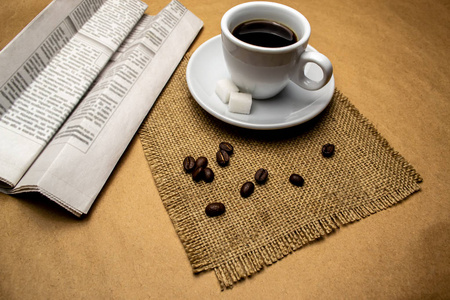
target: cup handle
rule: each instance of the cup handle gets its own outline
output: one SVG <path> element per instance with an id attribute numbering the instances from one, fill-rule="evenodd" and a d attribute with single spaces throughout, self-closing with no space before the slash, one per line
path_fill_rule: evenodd
<path id="1" fill-rule="evenodd" d="M 297 63 L 292 72 L 290 77 L 292 81 L 301 87 L 308 90 L 317 90 L 321 88 L 327 84 L 331 78 L 333 72 L 333 68 L 331 63 L 329 59 L 324 55 L 320 53 L 316 52 L 308 51 L 304 51 L 301 55 Z M 307 63 L 313 63 L 317 65 L 322 69 L 323 75 L 322 79 L 318 81 L 308 78 L 305 74 L 305 67 Z"/>

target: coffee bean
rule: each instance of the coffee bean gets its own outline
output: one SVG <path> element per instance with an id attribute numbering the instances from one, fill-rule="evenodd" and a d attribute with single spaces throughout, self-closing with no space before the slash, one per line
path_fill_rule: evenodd
<path id="1" fill-rule="evenodd" d="M 198 167 L 206 168 L 207 164 L 208 166 L 208 162 L 207 158 L 202 156 L 202 157 L 197 158 L 196 162 L 195 163 L 195 168 L 200 168 Z"/>
<path id="2" fill-rule="evenodd" d="M 219 147 L 220 149 L 226 151 L 230 156 L 233 152 L 233 148 L 234 149 L 232 145 L 230 143 L 226 142 L 221 142 L 219 145 Z"/>
<path id="3" fill-rule="evenodd" d="M 205 211 L 206 215 L 210 217 L 213 217 L 221 215 L 225 212 L 225 208 L 224 204 L 217 202 L 215 203 L 211 203 L 206 206 Z"/>
<path id="4" fill-rule="evenodd" d="M 303 186 L 304 182 L 304 180 L 300 175 L 296 174 L 292 174 L 289 179 L 290 182 L 294 185 L 299 186 Z"/>
<path id="5" fill-rule="evenodd" d="M 245 198 L 249 197 L 254 191 L 254 184 L 251 182 L 245 182 L 242 186 L 240 192 L 241 196 Z"/>
<path id="6" fill-rule="evenodd" d="M 214 179 L 214 172 L 209 168 L 205 168 L 204 171 L 204 181 L 208 183 L 213 181 Z"/>
<path id="7" fill-rule="evenodd" d="M 193 180 L 197 182 L 203 179 L 204 177 L 204 172 L 205 174 L 204 170 L 206 170 L 202 167 L 200 167 L 196 168 L 192 173 L 192 176 Z"/>
<path id="8" fill-rule="evenodd" d="M 230 160 L 229 155 L 226 151 L 222 150 L 219 150 L 216 154 L 216 159 L 218 163 L 220 166 L 224 166 L 228 165 L 229 161 Z"/>
<path id="9" fill-rule="evenodd" d="M 195 160 L 192 156 L 188 156 L 184 159 L 183 164 L 184 170 L 188 173 L 192 172 L 194 170 L 195 166 Z"/>
<path id="10" fill-rule="evenodd" d="M 268 177 L 268 171 L 266 169 L 260 168 L 255 174 L 254 179 L 255 177 L 256 182 L 261 184 L 265 183 Z"/>
<path id="11" fill-rule="evenodd" d="M 324 145 L 323 144 L 322 151 L 322 155 L 325 157 L 331 157 L 333 155 L 335 148 L 336 147 L 332 144 L 328 143 Z"/>

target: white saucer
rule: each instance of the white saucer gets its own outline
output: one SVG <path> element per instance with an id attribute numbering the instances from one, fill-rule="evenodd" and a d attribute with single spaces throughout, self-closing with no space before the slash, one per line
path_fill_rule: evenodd
<path id="1" fill-rule="evenodd" d="M 286 88 L 273 98 L 262 100 L 253 100 L 250 114 L 246 115 L 229 112 L 226 104 L 221 101 L 215 93 L 216 82 L 221 79 L 230 78 L 222 53 L 221 37 L 219 35 L 210 39 L 199 47 L 190 58 L 187 68 L 186 76 L 189 89 L 194 98 L 202 108 L 215 117 L 227 123 L 244 128 L 266 130 L 286 128 L 303 123 L 313 118 L 323 111 L 330 101 L 334 93 L 335 84 L 334 77 L 320 90 L 312 91 L 305 90 L 290 82 Z M 322 75 L 320 68 L 313 64 L 307 64 L 306 75 L 312 79 L 320 79 Z M 313 47 L 308 46 L 307 51 L 316 51 Z"/>

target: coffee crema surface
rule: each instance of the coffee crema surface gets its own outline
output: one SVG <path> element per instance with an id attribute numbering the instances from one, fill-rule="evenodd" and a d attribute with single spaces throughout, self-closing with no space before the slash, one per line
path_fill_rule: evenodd
<path id="1" fill-rule="evenodd" d="M 296 34 L 287 26 L 278 22 L 270 20 L 249 20 L 240 24 L 233 29 L 232 34 L 241 41 L 257 46 L 273 48 L 283 47 L 291 45 L 298 41 Z"/>

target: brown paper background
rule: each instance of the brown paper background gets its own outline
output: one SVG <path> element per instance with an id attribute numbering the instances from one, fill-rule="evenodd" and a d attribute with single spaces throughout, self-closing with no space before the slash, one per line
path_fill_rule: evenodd
<path id="1" fill-rule="evenodd" d="M 303 1 L 278 1 L 300 10 L 310 21 L 312 28 L 311 45 L 329 57 L 334 66 L 336 85 L 389 142 L 398 151 L 410 162 L 423 177 L 422 191 L 396 206 L 341 229 L 320 241 L 307 246 L 264 270 L 257 276 L 245 280 L 231 289 L 221 293 L 213 272 L 194 276 L 184 250 L 162 205 L 138 137 L 134 138 L 87 217 L 80 221 L 55 205 L 37 197 L 15 197 L 0 195 L 0 299 L 86 298 L 179 299 L 241 298 L 262 299 L 286 298 L 297 299 L 450 299 L 450 257 L 448 247 L 450 243 L 449 215 L 450 201 L 449 117 L 450 73 L 449 55 L 450 11 L 448 1 L 349 1 Z M 0 5 L 0 45 L 1 49 L 48 4 L 50 0 L 1 0 Z M 242 1 L 212 1 L 184 0 L 183 4 L 205 22 L 204 28 L 190 49 L 191 52 L 208 39 L 220 33 L 219 24 L 221 16 L 227 9 Z M 150 6 L 148 12 L 155 15 L 168 1 L 147 1 Z"/>

